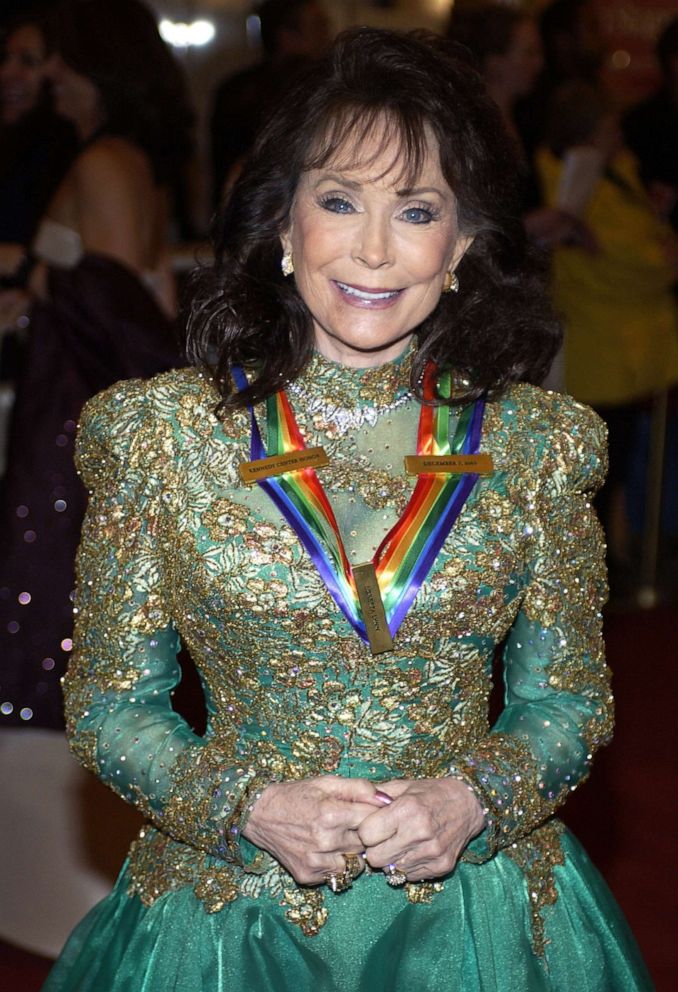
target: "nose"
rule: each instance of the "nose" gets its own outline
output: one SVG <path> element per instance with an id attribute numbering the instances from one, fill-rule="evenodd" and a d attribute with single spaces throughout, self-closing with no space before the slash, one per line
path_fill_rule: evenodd
<path id="1" fill-rule="evenodd" d="M 393 253 L 391 232 L 388 218 L 366 212 L 363 216 L 361 224 L 358 226 L 353 257 L 356 262 L 370 269 L 378 269 L 393 264 Z"/>

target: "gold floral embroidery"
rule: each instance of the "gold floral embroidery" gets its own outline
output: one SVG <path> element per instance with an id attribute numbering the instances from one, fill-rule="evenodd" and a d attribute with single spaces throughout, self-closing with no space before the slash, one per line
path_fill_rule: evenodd
<path id="1" fill-rule="evenodd" d="M 296 887 L 284 889 L 282 904 L 286 909 L 285 915 L 292 923 L 300 927 L 305 936 L 315 936 L 327 921 L 328 911 L 324 903 L 324 894 L 318 889 L 301 888 Z"/>
<path id="2" fill-rule="evenodd" d="M 548 941 L 545 934 L 544 909 L 556 902 L 558 895 L 555 883 L 554 868 L 565 863 L 565 859 L 560 839 L 564 829 L 563 825 L 557 820 L 548 823 L 534 832 L 529 838 L 513 843 L 506 848 L 505 853 L 523 870 L 530 904 L 532 920 L 532 944 L 536 954 L 543 957 Z"/>
<path id="3" fill-rule="evenodd" d="M 490 830 L 463 856 L 481 863 L 499 850 L 529 852 L 535 829 L 588 771 L 591 754 L 611 733 L 611 704 L 601 645 L 600 619 L 588 608 L 604 598 L 601 540 L 587 501 L 603 470 L 600 427 L 581 406 L 526 386 L 514 386 L 500 402 L 488 404 L 482 446 L 493 456 L 495 474 L 477 485 L 398 633 L 394 653 L 373 658 L 336 607 L 297 538 L 260 490 L 243 488 L 236 468 L 248 455 L 248 417 L 242 410 L 215 418 L 217 395 L 207 376 L 188 370 L 116 387 L 90 403 L 79 449 L 86 482 L 94 490 L 80 551 L 76 643 L 66 688 L 69 733 L 78 758 L 153 819 L 131 851 L 130 886 L 146 903 L 188 884 L 211 913 L 236 898 L 269 896 L 308 934 L 316 933 L 328 917 L 322 891 L 299 887 L 270 857 L 257 875 L 229 862 L 224 837 L 251 781 L 332 773 L 384 778 L 459 774 L 477 791 L 488 811 Z M 334 461 L 326 484 L 348 543 L 367 556 L 408 500 L 413 483 L 402 474 L 402 456 L 413 451 L 418 410 L 411 401 L 377 418 L 374 428 L 347 430 L 296 410 L 308 444 L 326 444 Z M 569 748 L 565 776 L 555 755 L 536 755 L 536 728 L 489 734 L 487 710 L 494 650 L 512 629 L 507 658 L 509 679 L 524 680 L 546 711 L 552 694 L 575 706 L 562 742 Z M 351 377 L 316 358 L 300 385 L 347 407 L 377 405 L 409 388 L 408 362 Z M 179 630 L 204 680 L 209 712 L 209 729 L 204 740 L 192 736 L 172 713 L 168 697 L 179 675 L 172 658 Z M 406 897 L 419 903 L 432 899 L 441 883 L 408 884 Z M 535 865 L 523 854 L 521 867 L 529 878 Z M 516 632 L 518 619 L 528 633 L 524 645 Z"/>

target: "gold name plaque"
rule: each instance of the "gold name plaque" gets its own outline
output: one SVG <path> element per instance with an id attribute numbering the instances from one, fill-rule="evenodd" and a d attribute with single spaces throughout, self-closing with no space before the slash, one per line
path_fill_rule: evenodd
<path id="1" fill-rule="evenodd" d="M 308 468 L 319 468 L 329 465 L 329 459 L 323 447 L 315 447 L 289 452 L 284 454 L 242 463 L 239 466 L 239 471 L 242 481 L 247 485 L 251 485 L 262 479 L 280 475 L 289 472 L 298 471 Z"/>
<path id="2" fill-rule="evenodd" d="M 460 474 L 471 473 L 481 475 L 489 475 L 493 473 L 493 464 L 491 455 L 482 453 L 473 455 L 425 456 L 414 455 L 405 457 L 404 461 L 406 473 L 410 475 L 431 474 Z"/>
<path id="3" fill-rule="evenodd" d="M 388 626 L 374 565 L 371 562 L 357 565 L 352 569 L 371 652 L 374 655 L 394 650 L 394 645 Z"/>

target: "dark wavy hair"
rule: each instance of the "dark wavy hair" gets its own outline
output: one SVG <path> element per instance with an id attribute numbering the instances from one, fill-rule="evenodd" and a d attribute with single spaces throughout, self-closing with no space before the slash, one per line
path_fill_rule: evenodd
<path id="1" fill-rule="evenodd" d="M 180 173 L 191 151 L 193 117 L 183 72 L 161 37 L 153 14 L 140 0 L 65 0 L 53 11 L 52 22 L 56 48 L 63 59 L 72 69 L 90 79 L 98 90 L 106 118 L 105 133 L 127 138 L 148 154 L 157 183 L 172 183 Z"/>
<path id="2" fill-rule="evenodd" d="M 475 238 L 458 267 L 460 292 L 443 294 L 434 310 L 416 329 L 418 346 L 413 363 L 412 388 L 421 400 L 420 376 L 427 361 L 458 372 L 469 383 L 456 392 L 452 402 L 467 401 L 517 380 L 541 381 L 560 343 L 560 330 L 531 259 L 516 203 L 517 166 L 497 109 L 461 50 L 435 36 L 359 28 L 340 34 L 327 56 L 297 79 L 268 119 L 215 227 L 215 262 L 194 275 L 188 326 L 189 358 L 210 367 L 222 396 L 221 409 L 260 401 L 300 375 L 313 353 L 313 321 L 292 280 L 282 277 L 280 233 L 286 230 L 299 178 L 304 170 L 320 168 L 352 148 L 359 148 L 364 137 L 377 132 L 402 164 L 403 177 L 410 183 L 418 175 L 433 133 L 438 145 L 442 172 L 457 198 L 459 229 Z M 231 366 L 240 365 L 252 373 L 249 389 L 238 394 L 231 381 Z"/>

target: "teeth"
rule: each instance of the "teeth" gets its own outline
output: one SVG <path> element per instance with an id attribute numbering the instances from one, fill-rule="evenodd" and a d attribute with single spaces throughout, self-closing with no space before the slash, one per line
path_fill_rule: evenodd
<path id="1" fill-rule="evenodd" d="M 397 295 L 399 290 L 376 293 L 371 293 L 358 289 L 338 281 L 337 284 L 343 292 L 367 301 L 388 299 Z"/>

